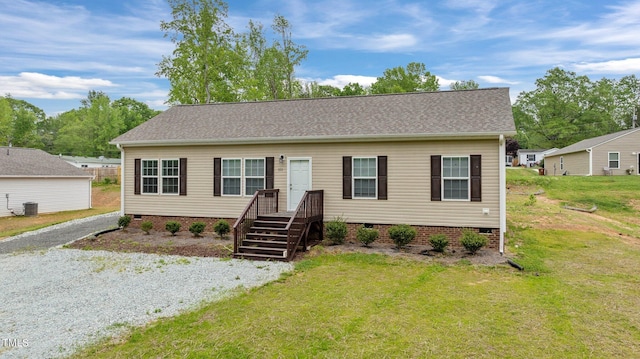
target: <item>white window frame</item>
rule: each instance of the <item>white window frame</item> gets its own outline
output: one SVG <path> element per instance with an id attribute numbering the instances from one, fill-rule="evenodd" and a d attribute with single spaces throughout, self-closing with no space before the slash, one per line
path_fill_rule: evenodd
<path id="1" fill-rule="evenodd" d="M 608 152 L 608 161 L 607 163 L 609 168 L 612 169 L 620 169 L 620 152 Z M 616 154 L 617 155 L 617 159 L 613 161 L 617 162 L 617 166 L 615 166 L 615 167 L 611 165 L 612 160 L 611 157 L 612 154 Z"/>
<path id="2" fill-rule="evenodd" d="M 221 158 L 221 196 L 229 196 L 238 197 L 243 195 L 243 183 L 242 179 L 243 169 L 243 158 Z M 240 161 L 240 174 L 237 176 L 225 176 L 225 161 Z M 231 194 L 225 193 L 225 179 L 239 179 L 239 186 L 240 186 L 239 190 L 240 190 L 238 194 Z"/>
<path id="3" fill-rule="evenodd" d="M 352 156 L 352 199 L 374 199 L 374 200 L 378 198 L 378 169 L 377 156 Z M 356 160 L 374 160 L 375 168 L 375 176 L 356 176 L 355 169 L 355 164 Z M 368 196 L 366 197 L 360 196 L 356 196 L 356 180 L 371 180 L 372 178 L 375 182 L 374 189 L 374 194 L 372 197 Z"/>
<path id="4" fill-rule="evenodd" d="M 536 160 L 536 154 L 527 154 L 526 157 L 527 161 L 530 162 L 535 162 Z"/>
<path id="5" fill-rule="evenodd" d="M 471 200 L 471 181 L 470 168 L 471 170 L 470 155 L 443 155 L 441 158 L 441 195 L 442 201 L 467 201 L 467 202 Z M 450 159 L 454 159 L 467 158 L 467 177 L 455 177 L 453 176 L 449 177 L 445 177 L 445 170 L 444 163 L 446 158 Z M 467 180 L 467 198 L 445 198 L 445 182 L 448 180 Z"/>
<path id="6" fill-rule="evenodd" d="M 180 191 L 180 162 L 179 158 L 170 158 L 168 159 L 159 159 L 158 175 L 159 179 L 158 184 L 160 194 L 169 195 L 179 195 Z M 174 161 L 177 165 L 175 169 L 178 171 L 176 175 L 164 175 L 165 165 L 164 167 L 165 161 Z M 164 192 L 164 179 L 176 179 L 176 192 Z"/>
<path id="7" fill-rule="evenodd" d="M 242 161 L 242 171 L 243 179 L 241 180 L 242 184 L 242 191 L 245 192 L 243 196 L 253 196 L 255 192 L 253 193 L 247 193 L 247 179 L 262 179 L 262 188 L 260 189 L 265 189 L 266 185 L 266 158 L 262 157 L 263 158 L 257 157 L 259 158 L 244 158 Z M 247 161 L 252 161 L 257 160 L 262 161 L 262 167 L 263 171 L 262 176 L 250 176 L 246 174 L 247 168 Z"/>
<path id="8" fill-rule="evenodd" d="M 159 176 L 159 159 L 141 159 L 140 168 L 140 182 L 141 194 L 148 195 L 156 195 L 160 194 L 161 190 L 161 186 Z M 146 192 L 145 181 L 148 178 L 156 178 L 156 192 Z M 155 169 L 156 173 L 152 175 L 145 174 L 145 164 L 148 162 L 155 162 Z"/>

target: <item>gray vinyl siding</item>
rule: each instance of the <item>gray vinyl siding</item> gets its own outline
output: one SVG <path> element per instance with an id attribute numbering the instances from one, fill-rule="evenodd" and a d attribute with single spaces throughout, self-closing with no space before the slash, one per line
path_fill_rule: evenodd
<path id="1" fill-rule="evenodd" d="M 280 189 L 280 209 L 285 210 L 287 206 L 287 158 L 311 158 L 312 189 L 323 189 L 325 194 L 325 221 L 337 216 L 344 217 L 348 222 L 389 224 L 398 223 L 439 226 L 499 227 L 499 154 L 497 139 L 474 141 L 408 141 L 402 142 L 248 145 L 150 147 L 125 147 L 124 180 L 125 201 L 123 210 L 128 214 L 224 218 L 236 218 L 242 211 L 251 197 L 213 196 L 213 161 L 215 157 L 236 158 L 274 157 L 274 187 Z M 430 155 L 457 156 L 467 156 L 473 154 L 482 155 L 482 202 L 458 201 L 446 201 L 434 202 L 430 200 Z M 134 162 L 136 158 L 148 159 L 179 158 L 188 158 L 187 180 L 188 196 L 166 195 L 134 195 Z M 388 156 L 388 199 L 342 199 L 342 156 L 365 157 Z M 281 154 L 286 157 L 281 164 L 278 159 Z M 483 214 L 483 209 L 488 209 L 490 214 Z"/>
<path id="2" fill-rule="evenodd" d="M 564 174 L 566 172 L 567 175 L 589 175 L 589 153 L 585 151 L 580 151 L 582 152 L 569 153 L 557 156 L 553 155 L 554 156 L 549 155 L 545 157 L 545 167 L 547 175 L 555 175 L 559 176 Z M 561 169 L 560 160 L 563 156 L 564 169 Z"/>

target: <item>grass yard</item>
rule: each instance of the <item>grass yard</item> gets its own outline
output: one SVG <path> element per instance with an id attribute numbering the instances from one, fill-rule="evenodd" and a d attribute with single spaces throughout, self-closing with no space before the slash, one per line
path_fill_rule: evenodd
<path id="1" fill-rule="evenodd" d="M 120 210 L 120 185 L 113 184 L 93 183 L 92 188 L 92 208 L 88 210 L 67 211 L 48 214 L 40 214 L 34 217 L 27 217 L 23 216 L 13 217 L 0 217 L 0 240 L 7 237 L 34 230 L 75 219 L 83 218 L 115 211 Z"/>
<path id="2" fill-rule="evenodd" d="M 153 323 L 143 328 L 135 328 L 125 337 L 107 340 L 80 352 L 75 357 L 122 358 L 400 358 L 568 358 L 623 358 L 640 357 L 640 312 L 638 306 L 640 295 L 640 208 L 640 177 L 542 177 L 524 169 L 509 169 L 508 174 L 508 211 L 509 215 L 508 254 L 526 267 L 522 273 L 508 266 L 474 266 L 463 260 L 454 265 L 418 262 L 379 255 L 352 254 L 330 255 L 317 248 L 314 255 L 298 263 L 294 272 L 278 281 L 219 302 L 206 304 L 194 311 Z M 599 210 L 592 214 L 563 209 L 564 204 L 582 207 L 598 206 Z M 529 195 L 544 188 L 544 196 Z"/>

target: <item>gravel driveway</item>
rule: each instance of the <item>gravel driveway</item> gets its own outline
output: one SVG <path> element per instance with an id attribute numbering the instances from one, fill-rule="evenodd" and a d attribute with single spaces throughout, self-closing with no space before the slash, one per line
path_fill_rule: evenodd
<path id="1" fill-rule="evenodd" d="M 56 248 L 0 255 L 0 358 L 39 358 L 62 357 L 72 354 L 75 348 L 85 345 L 108 335 L 120 333 L 128 325 L 142 325 L 159 317 L 170 316 L 195 307 L 204 301 L 212 301 L 228 295 L 239 287 L 247 288 L 261 285 L 279 278 L 282 273 L 293 269 L 292 264 L 288 263 L 173 256 L 135 253 L 117 253 L 101 251 L 84 251 Z"/>

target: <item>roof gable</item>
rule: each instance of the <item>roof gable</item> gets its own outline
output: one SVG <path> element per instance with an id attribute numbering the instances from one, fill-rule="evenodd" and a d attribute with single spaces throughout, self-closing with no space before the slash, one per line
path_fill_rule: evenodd
<path id="1" fill-rule="evenodd" d="M 52 155 L 38 149 L 10 147 L 0 147 L 0 176 L 23 177 L 90 177 L 92 176 L 61 159 L 57 156 Z"/>
<path id="2" fill-rule="evenodd" d="M 515 130 L 508 88 L 493 88 L 476 90 L 427 92 L 364 96 L 319 98 L 257 102 L 225 103 L 198 105 L 181 105 L 175 106 L 113 140 L 115 144 L 223 143 L 250 141 L 339 140 L 417 136 L 449 136 L 515 134 Z"/>
<path id="3" fill-rule="evenodd" d="M 558 150 L 552 153 L 553 156 L 561 155 L 569 153 L 584 151 L 588 149 L 596 147 L 608 142 L 612 141 L 624 136 L 640 131 L 640 128 L 635 128 L 605 135 L 587 139 L 578 142 Z"/>

